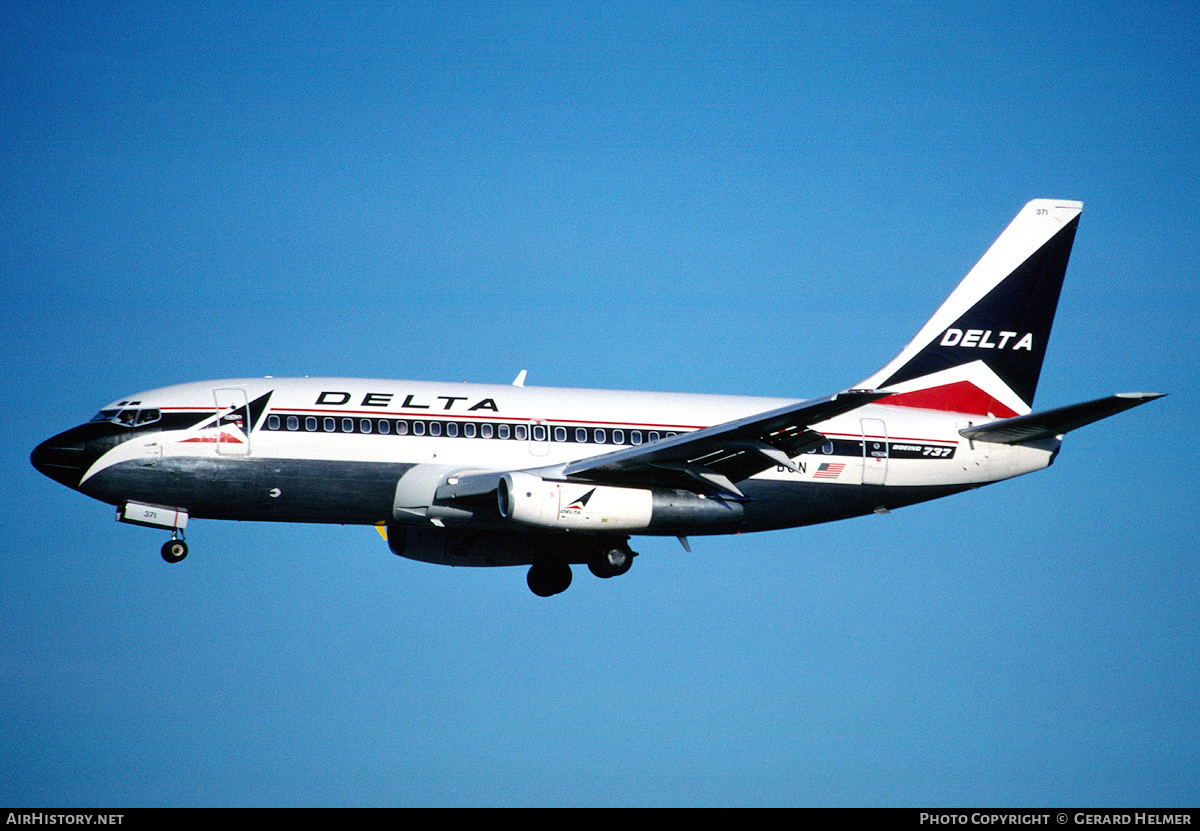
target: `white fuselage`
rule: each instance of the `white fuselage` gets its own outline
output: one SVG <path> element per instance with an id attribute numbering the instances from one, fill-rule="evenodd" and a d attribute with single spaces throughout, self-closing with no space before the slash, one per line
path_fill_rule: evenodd
<path id="1" fill-rule="evenodd" d="M 542 470 L 772 410 L 794 402 L 788 399 L 338 378 L 258 378 L 199 382 L 152 390 L 114 402 L 103 409 L 97 430 L 105 433 L 70 486 L 113 504 L 135 501 L 179 507 L 194 517 L 381 524 L 393 518 L 395 486 L 404 472 L 419 464 L 473 471 Z M 1052 460 L 1058 442 L 1040 446 L 1008 445 L 964 440 L 957 431 L 990 418 L 874 403 L 813 427 L 830 440 L 794 458 L 793 468 L 775 465 L 741 483 L 748 500 L 738 531 L 808 524 L 903 505 L 1045 468 Z M 690 529 L 671 526 L 642 532 L 688 534 Z M 479 524 L 496 527 L 496 516 L 478 517 Z M 716 533 L 730 529 L 694 528 L 690 533 Z"/>

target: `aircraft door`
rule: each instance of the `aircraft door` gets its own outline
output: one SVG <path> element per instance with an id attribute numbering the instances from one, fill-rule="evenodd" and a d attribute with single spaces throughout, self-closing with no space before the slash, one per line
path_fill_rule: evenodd
<path id="1" fill-rule="evenodd" d="M 218 415 L 216 423 L 217 435 L 216 450 L 219 455 L 248 455 L 250 451 L 250 435 L 251 425 L 246 392 L 239 388 L 214 389 L 214 396 Z"/>
<path id="2" fill-rule="evenodd" d="M 885 424 L 881 419 L 860 419 L 863 441 L 863 454 L 862 485 L 885 485 L 889 455 L 889 446 Z"/>

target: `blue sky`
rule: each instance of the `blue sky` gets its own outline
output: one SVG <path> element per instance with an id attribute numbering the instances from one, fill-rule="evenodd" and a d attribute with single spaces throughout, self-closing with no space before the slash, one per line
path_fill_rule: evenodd
<path id="1" fill-rule="evenodd" d="M 1200 796 L 1200 666 L 1195 465 L 1166 452 L 1189 444 L 1196 362 L 1200 14 L 1189 4 L 506 3 L 72 4 L 6 3 L 0 13 L 0 195 L 5 422 L 0 459 L 9 495 L 0 508 L 0 803 L 46 806 L 233 805 L 813 805 L 1194 806 Z M 445 569 L 392 557 L 371 528 L 194 522 L 187 563 L 170 568 L 157 555 L 163 535 L 113 522 L 113 511 L 38 475 L 27 462 L 32 446 L 125 394 L 183 381 L 250 375 L 333 375 L 506 382 L 527 368 L 530 384 L 797 396 L 823 395 L 860 381 L 899 350 L 1025 202 L 1039 196 L 1086 203 L 1036 403 L 1045 408 L 1125 390 L 1165 391 L 1170 397 L 1071 435 L 1051 470 L 942 501 L 828 526 L 727 538 L 641 541 L 634 570 L 610 582 L 579 573 L 569 592 L 545 601 L 527 592 L 523 569 Z"/>

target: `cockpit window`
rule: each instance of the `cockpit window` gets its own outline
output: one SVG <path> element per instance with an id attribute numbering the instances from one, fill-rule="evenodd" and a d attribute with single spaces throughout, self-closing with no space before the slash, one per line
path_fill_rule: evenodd
<path id="1" fill-rule="evenodd" d="M 154 408 L 140 409 L 136 408 L 109 409 L 101 410 L 90 421 L 94 423 L 107 421 L 126 426 L 141 426 L 161 420 L 161 411 Z"/>

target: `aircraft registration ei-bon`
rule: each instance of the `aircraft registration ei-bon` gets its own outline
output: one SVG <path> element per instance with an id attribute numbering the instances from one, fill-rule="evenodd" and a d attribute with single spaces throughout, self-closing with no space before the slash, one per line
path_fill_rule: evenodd
<path id="1" fill-rule="evenodd" d="M 230 379 L 176 385 L 124 397 L 102 408 L 92 420 L 43 442 L 30 456 L 38 471 L 82 493 L 117 507 L 118 520 L 171 531 L 162 558 L 177 563 L 188 554 L 183 531 L 192 518 L 360 524 L 376 526 L 395 554 L 432 563 L 465 566 L 529 565 L 528 584 L 541 597 L 564 591 L 572 580 L 571 564 L 585 564 L 600 578 L 625 574 L 633 561 L 629 535 L 675 535 L 689 551 L 688 537 L 787 528 L 888 511 L 1039 470 L 1052 464 L 1066 432 L 1159 397 L 1156 393 L 1125 393 L 1033 414 L 1032 405 L 1082 203 L 1037 199 L 1028 203 L 910 343 L 886 366 L 849 390 L 810 400 L 526 387 L 524 370 L 512 385 L 489 385 L 338 378 Z"/>

